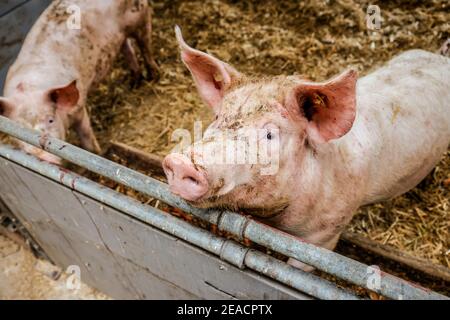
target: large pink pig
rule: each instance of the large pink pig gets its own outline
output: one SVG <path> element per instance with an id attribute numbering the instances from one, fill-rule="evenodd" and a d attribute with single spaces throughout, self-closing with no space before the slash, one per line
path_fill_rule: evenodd
<path id="1" fill-rule="evenodd" d="M 38 130 L 45 134 L 64 140 L 68 129 L 72 126 L 76 131 L 84 148 L 93 152 L 100 153 L 100 148 L 92 129 L 85 106 L 88 92 L 106 76 L 115 58 L 122 48 L 135 75 L 140 74 L 139 66 L 130 39 L 135 39 L 143 55 L 149 73 L 154 72 L 157 67 L 153 59 L 151 49 L 151 16 L 147 0 L 104 0 L 100 1 L 80 0 L 59 0 L 53 2 L 39 18 L 27 36 L 17 59 L 8 72 L 4 92 L 4 97 L 0 97 L 0 114 L 8 117 L 20 123 L 24 126 Z M 58 163 L 60 160 L 54 156 L 24 143 L 19 142 L 25 151 L 34 154 L 42 159 Z"/>
<path id="2" fill-rule="evenodd" d="M 432 170 L 448 147 L 450 140 L 450 58 L 420 50 L 407 51 L 391 60 L 387 65 L 358 80 L 356 71 L 348 70 L 325 82 L 312 82 L 297 76 L 282 76 L 260 79 L 248 78 L 229 65 L 207 54 L 191 48 L 185 43 L 177 28 L 182 60 L 191 72 L 200 94 L 206 104 L 214 110 L 216 119 L 206 131 L 203 138 L 181 152 L 168 155 L 163 164 L 172 191 L 198 207 L 225 207 L 253 214 L 263 221 L 312 243 L 333 250 L 339 237 L 359 206 L 397 196 L 413 188 Z M 262 174 L 263 163 L 228 164 L 219 158 L 216 163 L 203 161 L 208 152 L 217 152 L 219 141 L 213 131 L 228 130 L 258 130 L 258 139 L 272 145 L 271 154 L 278 154 L 278 169 L 272 174 Z M 227 139 L 240 139 L 238 135 L 228 134 Z M 289 261 L 294 265 L 306 267 L 296 261 Z"/>

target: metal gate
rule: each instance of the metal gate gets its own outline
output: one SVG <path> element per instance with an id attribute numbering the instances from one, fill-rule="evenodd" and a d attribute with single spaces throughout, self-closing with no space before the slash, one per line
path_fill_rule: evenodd
<path id="1" fill-rule="evenodd" d="M 65 267 L 75 263 L 81 269 L 87 283 L 115 297 L 166 298 L 198 297 L 207 298 L 305 298 L 309 296 L 325 299 L 356 299 L 355 295 L 320 277 L 298 270 L 267 254 L 246 247 L 237 242 L 220 237 L 168 214 L 62 168 L 45 162 L 6 145 L 0 145 L 0 197 L 13 213 L 17 214 L 31 233 L 55 262 Z M 376 273 L 372 267 L 320 247 L 304 242 L 300 239 L 234 212 L 194 208 L 180 198 L 170 193 L 167 185 L 155 179 L 98 156 L 65 142 L 22 127 L 7 118 L 0 117 L 0 131 L 38 147 L 80 166 L 194 215 L 241 239 L 246 238 L 258 244 L 303 262 L 352 283 L 372 290 L 392 299 L 445 299 L 446 297 L 386 273 Z"/>

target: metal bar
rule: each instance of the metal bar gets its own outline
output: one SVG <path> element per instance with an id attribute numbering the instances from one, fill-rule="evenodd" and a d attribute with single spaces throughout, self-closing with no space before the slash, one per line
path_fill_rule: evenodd
<path id="1" fill-rule="evenodd" d="M 39 132 L 22 127 L 7 118 L 0 116 L 0 130 L 14 137 L 34 145 L 76 164 L 152 197 L 157 198 L 168 204 L 179 208 L 204 220 L 217 225 L 219 229 L 229 232 L 241 238 L 245 237 L 259 244 L 293 258 L 357 285 L 370 289 L 389 298 L 396 299 L 448 299 L 447 297 L 384 272 L 379 273 L 380 286 L 370 286 L 374 276 L 372 268 L 364 264 L 326 249 L 318 247 L 303 241 L 301 239 L 280 231 L 236 213 L 228 211 L 206 210 L 195 208 L 170 192 L 167 185 L 157 180 L 98 156 L 63 141 L 46 136 L 42 136 Z"/>
<path id="2" fill-rule="evenodd" d="M 299 269 L 296 268 L 255 250 L 250 250 L 245 257 L 245 265 L 254 270 L 277 279 L 288 285 L 301 290 L 305 283 L 311 283 L 311 280 L 307 277 L 317 277 L 310 273 L 304 272 L 300 274 L 298 273 Z M 322 299 L 333 300 L 340 300 L 342 297 L 341 293 L 335 291 L 335 285 L 330 285 L 329 281 L 317 286 L 308 286 L 309 290 L 307 293 L 316 297 L 322 297 Z"/>
<path id="3" fill-rule="evenodd" d="M 0 157 L 10 160 L 29 169 L 114 208 L 124 212 L 137 219 L 193 244 L 218 256 L 224 260 L 240 268 L 247 267 L 307 294 L 322 299 L 340 299 L 351 300 L 358 299 L 355 295 L 337 287 L 329 281 L 289 266 L 283 262 L 265 254 L 247 248 L 236 242 L 215 235 L 203 229 L 199 228 L 151 206 L 145 205 L 136 200 L 103 186 L 88 179 L 70 172 L 55 165 L 41 161 L 34 157 L 12 147 L 0 144 Z"/>

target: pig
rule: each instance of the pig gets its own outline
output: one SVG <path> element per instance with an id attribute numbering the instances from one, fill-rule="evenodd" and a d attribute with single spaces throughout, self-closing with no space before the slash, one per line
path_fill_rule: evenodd
<path id="1" fill-rule="evenodd" d="M 324 82 L 314 82 L 297 75 L 253 78 L 244 75 L 228 64 L 208 54 L 189 47 L 182 38 L 181 31 L 177 27 L 176 32 L 182 60 L 190 71 L 202 99 L 214 111 L 215 119 L 206 130 L 202 139 L 165 157 L 163 166 L 171 191 L 195 206 L 203 208 L 220 207 L 254 215 L 257 219 L 315 245 L 333 250 L 342 232 L 360 206 L 396 197 L 416 186 L 437 164 L 450 143 L 450 58 L 421 50 L 411 50 L 398 55 L 381 68 L 359 79 L 355 70 L 349 69 Z M 269 145 L 278 140 L 272 151 L 279 154 L 278 170 L 273 174 L 261 174 L 261 164 L 204 164 L 201 160 L 205 157 L 204 150 L 214 151 L 218 142 L 210 132 L 231 129 L 257 129 L 265 134 L 258 134 L 258 140 L 266 140 Z M 291 258 L 288 263 L 306 270 L 311 268 Z"/>
<path id="2" fill-rule="evenodd" d="M 136 77 L 141 74 L 137 58 L 130 39 L 135 39 L 143 56 L 148 73 L 155 77 L 158 69 L 151 50 L 151 14 L 147 0 L 104 0 L 100 1 L 78 0 L 59 0 L 53 2 L 38 19 L 27 36 L 16 60 L 8 71 L 4 91 L 4 97 L 0 97 L 0 114 L 18 122 L 23 126 L 40 131 L 43 135 L 65 140 L 68 129 L 73 128 L 79 137 L 82 147 L 92 152 L 100 153 L 100 147 L 93 131 L 85 105 L 88 93 L 107 75 L 118 53 L 122 50 L 129 62 L 130 67 Z M 61 160 L 57 157 L 25 143 L 18 141 L 19 145 L 27 152 L 47 161 L 60 164 Z M 76 13 L 80 14 L 78 27 Z"/>

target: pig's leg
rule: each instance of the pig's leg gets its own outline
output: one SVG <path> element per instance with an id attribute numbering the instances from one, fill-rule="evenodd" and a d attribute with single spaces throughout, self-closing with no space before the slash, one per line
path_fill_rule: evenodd
<path id="1" fill-rule="evenodd" d="M 142 75 L 138 60 L 136 53 L 136 52 L 133 46 L 130 38 L 127 38 L 124 43 L 122 49 L 124 55 L 129 64 L 133 74 L 134 81 L 132 86 L 139 86 L 139 83 L 140 85 L 142 79 Z"/>
<path id="2" fill-rule="evenodd" d="M 78 135 L 80 140 L 81 146 L 85 149 L 94 153 L 99 154 L 101 153 L 101 149 L 93 131 L 89 117 L 85 108 L 84 109 L 80 121 L 78 121 L 74 124 L 74 128 Z"/>
<path id="3" fill-rule="evenodd" d="M 297 260 L 292 258 L 289 258 L 287 263 L 292 266 L 298 269 L 302 270 L 306 272 L 311 272 L 316 269 L 315 268 L 311 266 Z"/>
<path id="4" fill-rule="evenodd" d="M 146 22 L 143 27 L 139 28 L 136 33 L 135 37 L 143 56 L 147 72 L 147 79 L 158 79 L 159 75 L 159 68 L 154 59 L 154 56 L 152 48 L 152 15 L 150 11 L 147 16 Z"/>
<path id="5" fill-rule="evenodd" d="M 127 38 L 124 43 L 122 49 L 124 55 L 130 66 L 130 68 L 136 77 L 141 74 L 140 73 L 140 68 L 136 52 L 133 46 L 130 38 Z"/>

